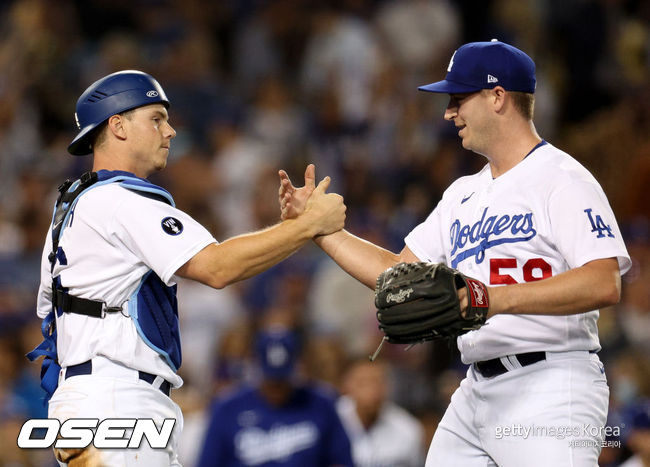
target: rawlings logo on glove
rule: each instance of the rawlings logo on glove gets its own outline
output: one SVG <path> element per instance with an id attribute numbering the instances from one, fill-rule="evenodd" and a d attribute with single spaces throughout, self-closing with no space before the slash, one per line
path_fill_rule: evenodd
<path id="1" fill-rule="evenodd" d="M 482 282 L 465 276 L 458 271 L 440 263 L 415 262 L 417 263 L 399 263 L 378 276 L 375 292 L 375 302 L 379 327 L 385 334 L 385 339 L 392 343 L 411 344 L 439 338 L 454 338 L 471 330 L 477 329 L 485 323 L 489 307 L 489 298 L 486 287 Z M 461 312 L 457 289 L 467 288 L 468 296 L 468 305 L 465 311 Z"/>
<path id="2" fill-rule="evenodd" d="M 401 290 L 396 294 L 388 294 L 386 298 L 386 302 L 389 303 L 391 302 L 400 303 L 404 302 L 410 295 L 413 291 L 413 290 L 414 289 L 410 288 L 406 290 Z"/>

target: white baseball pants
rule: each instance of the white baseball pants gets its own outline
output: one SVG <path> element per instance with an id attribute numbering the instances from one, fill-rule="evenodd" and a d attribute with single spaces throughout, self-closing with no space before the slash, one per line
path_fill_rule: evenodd
<path id="1" fill-rule="evenodd" d="M 604 438 L 608 406 L 609 390 L 603 366 L 597 355 L 584 351 L 556 353 L 547 352 L 546 360 L 524 367 L 514 368 L 504 374 L 487 379 L 483 377 L 471 366 L 460 386 L 453 395 L 449 406 L 436 431 L 430 446 L 426 462 L 426 467 L 484 467 L 488 466 L 511 467 L 596 467 Z"/>
<path id="2" fill-rule="evenodd" d="M 138 449 L 97 449 L 90 445 L 83 454 L 84 463 L 79 465 L 137 467 L 180 466 L 177 455 L 177 447 L 183 424 L 183 418 L 179 406 L 154 386 L 138 378 L 138 372 L 97 356 L 93 361 L 93 374 L 74 376 L 67 379 L 60 378 L 59 386 L 49 402 L 48 417 L 58 419 L 61 423 L 70 418 L 97 418 L 101 420 L 108 418 L 149 418 L 154 420 L 159 428 L 165 418 L 175 418 L 176 422 L 167 449 L 152 449 L 145 438 Z M 67 452 L 59 452 L 57 460 L 65 459 Z M 73 466 L 75 461 L 71 459 L 69 465 Z M 59 462 L 62 467 L 68 463 Z M 74 455 L 79 454 L 71 450 Z"/>

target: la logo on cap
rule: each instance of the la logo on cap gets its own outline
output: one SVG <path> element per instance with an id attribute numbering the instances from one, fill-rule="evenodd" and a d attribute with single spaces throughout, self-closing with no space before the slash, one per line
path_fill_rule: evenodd
<path id="1" fill-rule="evenodd" d="M 450 72 L 453 66 L 454 62 L 454 58 L 456 54 L 457 51 L 454 51 L 450 60 L 447 70 L 447 72 Z"/>

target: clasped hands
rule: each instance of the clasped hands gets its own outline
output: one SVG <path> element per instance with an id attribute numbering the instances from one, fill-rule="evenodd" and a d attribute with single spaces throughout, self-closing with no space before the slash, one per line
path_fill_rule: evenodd
<path id="1" fill-rule="evenodd" d="M 316 231 L 316 235 L 328 235 L 344 228 L 346 207 L 343 201 L 343 197 L 335 193 L 326 193 L 331 181 L 329 176 L 325 177 L 317 186 L 315 182 L 315 168 L 314 164 L 308 164 L 305 173 L 305 183 L 303 187 L 295 188 L 285 170 L 279 170 L 280 184 L 278 194 L 282 220 L 293 219 L 303 216 L 310 216 Z"/>

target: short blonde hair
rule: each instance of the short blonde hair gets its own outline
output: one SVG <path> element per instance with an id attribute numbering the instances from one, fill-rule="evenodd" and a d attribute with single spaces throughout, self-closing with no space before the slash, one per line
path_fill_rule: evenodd
<path id="1" fill-rule="evenodd" d="M 522 116 L 528 120 L 532 120 L 534 113 L 534 105 L 535 99 L 534 94 L 530 93 L 510 91 L 513 99 L 513 104 L 515 108 Z"/>

